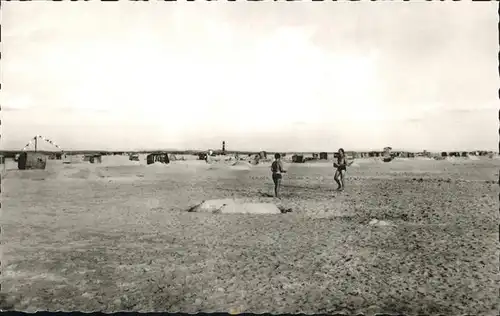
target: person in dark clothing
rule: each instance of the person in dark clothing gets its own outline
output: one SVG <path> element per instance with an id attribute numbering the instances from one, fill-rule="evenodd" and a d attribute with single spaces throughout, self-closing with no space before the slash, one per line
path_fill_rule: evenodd
<path id="1" fill-rule="evenodd" d="M 334 168 L 336 168 L 334 179 L 338 185 L 337 191 L 343 191 L 345 186 L 344 179 L 345 174 L 347 166 L 347 163 L 345 155 L 344 149 L 340 148 L 338 152 L 337 162 L 334 162 Z"/>
<path id="2" fill-rule="evenodd" d="M 281 160 L 281 156 L 278 152 L 274 156 L 275 158 L 275 162 L 274 160 L 271 166 L 272 176 L 272 177 L 274 184 L 275 197 L 279 198 L 279 191 L 281 184 L 282 177 L 282 173 L 286 173 L 286 170 L 284 170 Z"/>

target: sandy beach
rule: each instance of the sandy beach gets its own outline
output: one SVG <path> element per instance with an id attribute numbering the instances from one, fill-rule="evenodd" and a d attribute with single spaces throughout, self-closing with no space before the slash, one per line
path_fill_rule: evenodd
<path id="1" fill-rule="evenodd" d="M 498 183 L 500 160 L 487 158 L 446 160 L 400 159 L 385 163 L 371 159 L 358 159 L 348 170 L 345 192 L 336 193 L 331 162 L 284 164 L 290 172 L 283 178 L 282 200 L 274 199 L 268 163 L 254 166 L 245 162 L 216 162 L 209 164 L 192 157 L 166 164 L 146 165 L 144 159 L 134 163 L 124 156 L 104 156 L 102 164 L 78 163 L 66 164 L 49 159 L 46 170 L 18 170 L 14 161 L 6 161 L 2 184 L 2 225 L 3 239 L 2 308 L 30 311 L 137 311 L 317 313 L 334 312 L 453 314 L 496 315 L 498 308 Z M 272 203 L 291 212 L 284 214 L 219 214 L 188 212 L 191 207 L 209 199 L 235 199 L 258 203 Z"/>

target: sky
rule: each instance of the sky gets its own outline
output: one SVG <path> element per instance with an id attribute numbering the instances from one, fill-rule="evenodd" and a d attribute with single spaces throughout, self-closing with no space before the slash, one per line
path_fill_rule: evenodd
<path id="1" fill-rule="evenodd" d="M 66 150 L 217 149 L 225 140 L 227 150 L 310 151 L 379 150 L 387 146 L 415 151 L 476 150 L 498 150 L 498 9 L 496 2 L 411 2 L 289 3 L 257 2 L 41 2 L 4 2 L 1 8 L 2 41 L 1 76 L 1 145 L 3 149 L 22 149 L 33 135 L 41 135 L 54 141 Z"/>

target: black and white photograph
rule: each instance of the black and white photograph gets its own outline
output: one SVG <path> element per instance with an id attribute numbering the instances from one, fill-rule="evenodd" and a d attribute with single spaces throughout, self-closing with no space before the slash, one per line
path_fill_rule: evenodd
<path id="1" fill-rule="evenodd" d="M 499 199 L 500 195 L 499 2 L 439 1 L 1 1 L 1 81 L 0 104 L 1 240 L 0 311 L 223 313 L 309 314 L 499 315 Z"/>

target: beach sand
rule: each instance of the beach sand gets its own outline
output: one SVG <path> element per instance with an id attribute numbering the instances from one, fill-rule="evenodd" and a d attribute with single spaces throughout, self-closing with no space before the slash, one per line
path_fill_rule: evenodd
<path id="1" fill-rule="evenodd" d="M 433 160 L 401 159 L 386 163 L 360 158 L 348 169 L 345 192 L 336 193 L 331 162 L 284 164 L 289 173 L 284 176 L 281 201 L 272 197 L 273 187 L 268 163 L 256 165 L 221 161 L 210 164 L 190 158 L 165 165 L 129 161 L 127 157 L 103 157 L 102 165 L 83 162 L 64 165 L 59 161 L 48 161 L 47 170 L 17 170 L 15 162 L 7 161 L 2 183 L 2 293 L 0 307 L 28 311 L 137 311 L 317 313 L 337 312 L 356 313 L 455 314 L 496 315 L 498 308 L 498 181 L 499 160 L 483 158 L 475 160 Z M 269 203 L 292 212 L 284 214 L 217 214 L 186 211 L 209 199 L 242 199 L 249 203 Z"/>

